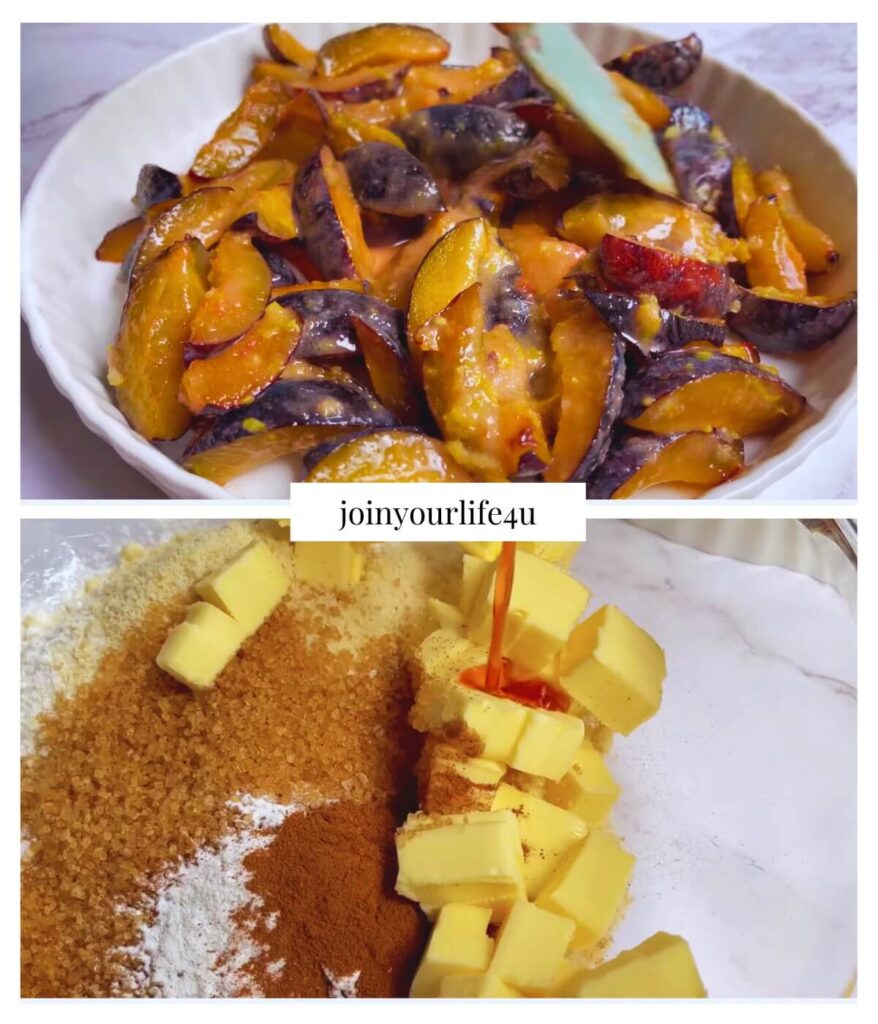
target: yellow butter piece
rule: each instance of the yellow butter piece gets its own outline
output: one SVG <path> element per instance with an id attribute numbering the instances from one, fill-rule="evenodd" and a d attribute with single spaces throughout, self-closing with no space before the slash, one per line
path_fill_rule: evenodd
<path id="1" fill-rule="evenodd" d="M 288 589 L 289 581 L 283 567 L 263 541 L 254 541 L 236 556 L 229 564 L 211 573 L 196 585 L 196 590 L 200 597 L 228 614 L 240 624 L 248 636 L 256 631 L 281 600 Z"/>
<path id="2" fill-rule="evenodd" d="M 573 627 L 586 608 L 590 595 L 587 589 L 560 567 L 527 552 L 517 551 L 507 627 L 503 645 L 504 654 L 517 665 L 532 673 L 538 673 L 564 645 Z M 469 616 L 469 634 L 474 643 L 485 645 L 489 642 L 491 633 L 494 589 L 496 566 L 492 564 L 490 577 L 483 580 Z"/>
<path id="3" fill-rule="evenodd" d="M 199 602 L 190 606 L 182 623 L 171 630 L 156 658 L 157 666 L 180 682 L 194 690 L 208 689 L 213 685 L 217 676 L 234 655 L 245 638 L 244 631 L 236 621 L 213 605 L 205 602 Z"/>
<path id="4" fill-rule="evenodd" d="M 294 554 L 294 563 L 298 577 L 316 587 L 337 590 L 345 590 L 353 588 L 361 579 L 364 566 L 364 555 L 361 547 L 351 542 L 296 542 Z"/>
<path id="5" fill-rule="evenodd" d="M 546 560 L 568 568 L 580 545 L 580 542 L 519 542 L 519 548 L 524 551 L 535 555 Z"/>
<path id="6" fill-rule="evenodd" d="M 473 605 L 483 584 L 491 574 L 493 568 L 489 562 L 469 554 L 464 554 L 462 565 L 461 584 L 461 589 L 459 605 L 462 614 L 466 619 L 470 615 Z"/>
<path id="7" fill-rule="evenodd" d="M 584 737 L 584 725 L 583 720 L 572 715 L 529 707 L 524 727 L 509 761 L 510 766 L 525 773 L 542 776 L 551 780 L 559 780 L 569 770 Z"/>
<path id="8" fill-rule="evenodd" d="M 640 944 L 593 969 L 578 972 L 558 990 L 558 995 L 581 998 L 704 998 L 707 994 L 689 945 L 682 937 L 663 932 L 658 932 Z"/>
<path id="9" fill-rule="evenodd" d="M 545 797 L 553 803 L 572 811 L 581 817 L 592 827 L 604 824 L 621 790 L 613 778 L 600 753 L 586 738 L 576 753 L 570 770 L 561 780 L 547 784 Z"/>
<path id="10" fill-rule="evenodd" d="M 468 757 L 450 744 L 438 743 L 426 746 L 419 768 L 421 808 L 429 814 L 453 814 L 476 810 L 490 810 L 499 783 L 505 771 L 505 766 L 498 762 L 482 758 Z"/>
<path id="11" fill-rule="evenodd" d="M 501 763 L 484 758 L 466 757 L 459 761 L 455 762 L 455 769 L 459 775 L 475 785 L 497 787 L 505 772 L 505 766 Z"/>
<path id="12" fill-rule="evenodd" d="M 423 956 L 411 986 L 410 996 L 415 998 L 434 997 L 439 995 L 439 986 L 443 978 L 449 975 L 479 974 L 487 970 L 493 952 L 494 942 L 487 933 L 492 911 L 488 908 L 462 904 L 448 904 L 440 910 Z"/>
<path id="13" fill-rule="evenodd" d="M 456 606 L 432 597 L 428 597 L 428 606 L 439 629 L 457 630 L 462 629 L 464 622 L 463 614 Z"/>
<path id="14" fill-rule="evenodd" d="M 483 692 L 458 682 L 461 670 L 485 663 L 485 652 L 452 631 L 438 630 L 426 638 L 415 652 L 414 665 L 415 700 L 410 717 L 414 728 L 453 742 L 468 754 L 508 764 L 525 726 L 528 708 L 514 701 Z"/>
<path id="15" fill-rule="evenodd" d="M 419 644 L 414 653 L 413 664 L 414 671 L 413 686 L 416 691 L 423 685 L 434 683 L 443 683 L 450 678 L 456 678 L 465 669 L 484 662 L 485 656 L 484 652 L 475 647 L 459 631 L 451 629 L 436 629 Z"/>
<path id="16" fill-rule="evenodd" d="M 476 558 L 490 562 L 496 561 L 502 550 L 502 542 L 466 542 L 460 541 L 460 545 L 464 552 Z"/>
<path id="17" fill-rule="evenodd" d="M 521 998 L 520 993 L 516 991 L 491 972 L 477 975 L 453 975 L 443 978 L 440 984 L 439 995 L 443 998 L 462 998 L 466 999 L 483 998 L 491 999 L 506 998 Z"/>
<path id="18" fill-rule="evenodd" d="M 561 968 L 576 927 L 570 918 L 553 913 L 527 902 L 517 902 L 512 907 L 498 934 L 491 970 L 504 981 L 526 995 L 538 995 L 546 992 L 553 986 Z"/>
<path id="19" fill-rule="evenodd" d="M 627 734 L 654 715 L 660 706 L 663 682 L 666 672 L 664 652 L 652 637 L 614 606 L 608 604 L 575 628 L 561 654 L 559 665 L 560 684 L 570 696 L 582 704 L 601 722 L 616 732 Z"/>
<path id="20" fill-rule="evenodd" d="M 534 899 L 543 888 L 563 856 L 587 835 L 588 829 L 586 823 L 576 815 L 533 794 L 525 792 L 506 783 L 501 783 L 498 787 L 491 809 L 496 810 L 508 809 L 514 813 L 524 853 L 524 875 L 528 899 Z"/>
<path id="21" fill-rule="evenodd" d="M 577 927 L 573 945 L 577 949 L 594 945 L 606 935 L 617 916 L 622 905 L 636 859 L 623 848 L 618 838 L 611 833 L 593 829 L 581 845 L 573 848 L 557 867 L 537 898 L 537 904 L 542 908 L 574 919 Z"/>
<path id="22" fill-rule="evenodd" d="M 461 815 L 441 816 L 411 815 L 395 837 L 399 870 L 395 889 L 399 894 L 420 903 L 425 913 L 431 915 L 448 903 L 463 903 L 490 908 L 494 919 L 502 919 L 510 906 L 525 894 L 523 854 L 517 826 L 512 811 L 479 811 Z"/>

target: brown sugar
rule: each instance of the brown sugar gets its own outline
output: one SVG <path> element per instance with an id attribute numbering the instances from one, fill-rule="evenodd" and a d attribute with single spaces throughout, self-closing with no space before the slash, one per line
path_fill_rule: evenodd
<path id="1" fill-rule="evenodd" d="M 104 657 L 92 680 L 58 701 L 42 722 L 36 752 L 24 760 L 22 771 L 22 821 L 30 845 L 22 871 L 22 993 L 29 996 L 104 996 L 125 989 L 128 963 L 119 949 L 137 942 L 139 919 L 117 908 L 137 906 L 165 865 L 219 839 L 234 822 L 227 802 L 246 792 L 285 802 L 315 803 L 328 799 L 398 803 L 400 780 L 410 780 L 419 740 L 405 722 L 412 695 L 404 658 L 410 632 L 419 628 L 429 559 L 411 556 L 411 579 L 404 556 L 396 551 L 389 563 L 368 569 L 363 588 L 342 602 L 295 583 L 287 601 L 242 649 L 209 693 L 193 696 L 158 670 L 153 660 L 169 627 L 178 620 L 191 595 L 189 590 L 150 608 Z M 382 605 L 392 602 L 394 614 L 382 614 Z"/>
<path id="2" fill-rule="evenodd" d="M 263 911 L 252 930 L 257 942 L 265 951 L 247 967 L 259 990 L 268 996 L 318 997 L 327 995 L 327 976 L 346 977 L 359 972 L 356 988 L 359 997 L 399 997 L 407 994 L 430 927 L 417 907 L 394 893 L 395 866 L 394 833 L 404 808 L 378 803 L 365 804 L 342 801 L 287 818 L 269 847 L 249 854 L 244 865 L 253 874 L 247 887 L 263 902 Z M 283 961 L 283 970 L 273 971 L 270 965 Z M 245 913 L 240 924 L 248 926 Z"/>

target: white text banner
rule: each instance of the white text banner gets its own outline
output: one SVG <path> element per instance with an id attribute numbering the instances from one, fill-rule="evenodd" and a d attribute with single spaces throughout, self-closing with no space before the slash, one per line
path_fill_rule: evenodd
<path id="1" fill-rule="evenodd" d="M 494 540 L 585 541 L 585 484 L 509 483 L 488 484 L 418 483 L 407 484 L 295 483 L 291 485 L 291 539 L 309 541 L 423 541 Z"/>

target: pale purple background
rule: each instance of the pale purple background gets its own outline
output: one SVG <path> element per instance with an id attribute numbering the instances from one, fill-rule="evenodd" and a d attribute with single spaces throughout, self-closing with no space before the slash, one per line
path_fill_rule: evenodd
<path id="1" fill-rule="evenodd" d="M 54 144 L 94 102 L 117 85 L 176 50 L 231 26 L 220 24 L 139 24 L 45 25 L 22 26 L 22 196 Z M 856 155 L 856 25 L 794 25 L 699 24 L 680 26 L 679 35 L 695 29 L 703 38 L 707 52 L 739 67 L 795 101 L 821 123 L 838 147 L 854 162 Z M 163 497 L 162 493 L 121 460 L 113 450 L 83 426 L 71 405 L 55 390 L 31 346 L 27 328 L 22 325 L 22 459 L 21 480 L 23 499 L 138 499 Z M 855 419 L 852 415 L 833 440 L 819 450 L 820 461 L 833 469 L 832 483 L 820 497 L 854 498 L 856 493 Z M 676 33 L 668 23 L 645 26 L 668 36 Z"/>

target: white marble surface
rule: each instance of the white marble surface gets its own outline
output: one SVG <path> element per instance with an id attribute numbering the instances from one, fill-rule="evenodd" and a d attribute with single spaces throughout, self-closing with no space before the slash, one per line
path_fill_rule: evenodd
<path id="1" fill-rule="evenodd" d="M 658 639 L 667 652 L 668 674 L 660 714 L 630 736 L 617 738 L 609 761 L 623 788 L 615 819 L 627 845 L 637 857 L 632 905 L 619 930 L 616 948 L 628 948 L 659 929 L 683 934 L 690 942 L 712 997 L 839 996 L 853 975 L 856 953 L 856 626 L 848 605 L 834 589 L 789 570 L 750 565 L 696 552 L 624 523 L 602 521 L 589 524 L 589 536 L 573 567 L 594 592 L 593 606 L 615 602 Z"/>
<path id="2" fill-rule="evenodd" d="M 632 902 L 617 935 L 616 948 L 627 948 L 662 928 L 689 939 L 710 993 L 718 997 L 839 996 L 851 978 L 856 959 L 856 622 L 848 603 L 831 587 L 795 572 L 708 555 L 623 522 L 593 521 L 572 569 L 593 591 L 591 609 L 614 602 L 657 638 L 666 651 L 668 671 L 660 713 L 630 736 L 617 738 L 609 762 L 623 789 L 614 818 L 626 845 L 637 856 Z M 47 521 L 25 521 L 22 532 L 22 588 L 28 610 L 54 606 L 63 592 L 72 596 L 88 577 L 112 564 L 118 547 L 131 540 L 156 541 L 169 526 L 161 521 Z"/>
<path id="3" fill-rule="evenodd" d="M 54 144 L 97 99 L 134 74 L 179 49 L 229 26 L 217 24 L 95 24 L 91 25 L 33 24 L 22 26 L 22 189 L 24 193 Z M 856 28 L 852 25 L 741 24 L 657 25 L 644 26 L 668 35 L 695 29 L 702 35 L 707 51 L 744 69 L 804 107 L 853 161 L 856 154 Z M 26 498 L 158 498 L 162 495 L 81 424 L 72 407 L 54 390 L 22 326 L 22 496 Z M 826 466 L 823 497 L 854 498 L 856 493 L 855 427 L 851 416 L 843 429 L 814 455 Z"/>

